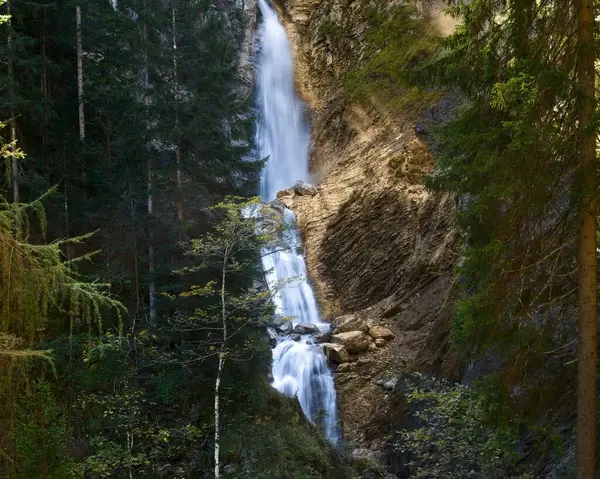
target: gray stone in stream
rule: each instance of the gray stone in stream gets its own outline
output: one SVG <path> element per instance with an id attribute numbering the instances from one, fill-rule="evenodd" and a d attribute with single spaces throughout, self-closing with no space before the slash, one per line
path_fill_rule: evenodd
<path id="1" fill-rule="evenodd" d="M 280 323 L 277 327 L 277 329 L 283 334 L 287 335 L 292 333 L 293 331 L 293 325 L 290 321 L 286 321 L 282 323 Z"/>
<path id="2" fill-rule="evenodd" d="M 266 330 L 269 343 L 271 347 L 275 347 L 277 340 L 278 336 L 276 331 L 273 327 L 268 327 Z"/>
<path id="3" fill-rule="evenodd" d="M 300 334 L 311 334 L 318 333 L 319 331 L 318 327 L 316 325 L 309 323 L 301 323 L 297 325 L 293 328 L 293 332 Z"/>
<path id="4" fill-rule="evenodd" d="M 290 335 L 290 339 L 292 339 L 294 341 L 300 341 L 301 338 L 300 334 L 294 333 Z"/>

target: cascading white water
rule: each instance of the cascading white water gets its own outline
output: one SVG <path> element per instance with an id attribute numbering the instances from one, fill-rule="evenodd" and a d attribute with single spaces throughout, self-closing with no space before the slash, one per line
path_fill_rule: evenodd
<path id="1" fill-rule="evenodd" d="M 261 196 L 266 202 L 275 199 L 278 191 L 290 187 L 296 182 L 308 179 L 308 161 L 310 134 L 303 117 L 303 105 L 297 97 L 294 84 L 294 71 L 291 50 L 285 31 L 272 7 L 264 0 L 258 0 L 263 19 L 259 31 L 260 47 L 257 81 L 260 118 L 257 130 L 257 141 L 262 158 L 270 157 L 263 171 L 261 186 Z M 313 343 L 311 335 L 302 335 L 298 341 L 282 334 L 278 338 L 276 346 L 273 351 L 273 386 L 290 397 L 297 395 L 304 414 L 313 422 L 319 421 L 322 425 L 326 436 L 332 443 L 339 444 L 340 434 L 337 422 L 336 397 L 332 375 L 321 348 Z M 295 217 L 291 211 L 285 210 L 285 220 L 290 226 L 287 235 L 290 246 L 288 250 L 272 252 L 263 256 L 263 264 L 269 286 L 281 285 L 275 299 L 278 315 L 290 317 L 294 326 L 303 323 L 312 323 L 321 331 L 329 331 L 329 325 L 321 320 L 313 292 L 306 280 L 306 270 L 300 239 L 295 226 Z"/>

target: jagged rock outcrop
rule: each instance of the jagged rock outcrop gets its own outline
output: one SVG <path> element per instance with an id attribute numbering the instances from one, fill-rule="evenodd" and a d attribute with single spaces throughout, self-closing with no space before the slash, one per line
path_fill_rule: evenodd
<path id="1" fill-rule="evenodd" d="M 417 370 L 449 376 L 457 375 L 461 361 L 450 351 L 448 335 L 457 290 L 452 271 L 457 261 L 457 233 L 453 224 L 454 198 L 433 194 L 424 187 L 421 179 L 434 168 L 432 156 L 423 138 L 427 137 L 426 125 L 417 129 L 418 117 L 389 117 L 379 105 L 361 106 L 348 101 L 340 80 L 350 63 L 361 61 L 361 40 L 366 27 L 357 12 L 367 0 L 352 2 L 341 0 L 278 0 L 277 5 L 294 48 L 299 92 L 309 105 L 313 131 L 312 166 L 315 188 L 308 194 L 300 194 L 293 187 L 280 193 L 279 200 L 296 213 L 305 248 L 308 270 L 324 316 L 333 320 L 332 345 L 322 345 L 330 358 L 339 352 L 333 345 L 343 345 L 348 357 L 332 360 L 336 364 L 335 379 L 345 437 L 359 449 L 362 457 L 371 454 L 386 462 L 380 453 L 386 449 L 386 438 L 397 416 L 391 390 L 382 385 L 405 372 Z M 324 24 L 332 19 L 344 25 L 348 48 L 341 52 L 322 34 Z M 456 104 L 446 97 L 429 112 L 430 117 L 445 118 Z M 350 336 L 357 341 L 356 347 L 350 346 Z"/>

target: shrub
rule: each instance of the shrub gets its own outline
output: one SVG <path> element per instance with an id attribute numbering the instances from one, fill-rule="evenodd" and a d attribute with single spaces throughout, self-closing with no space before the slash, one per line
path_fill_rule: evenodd
<path id="1" fill-rule="evenodd" d="M 447 479 L 473 479 L 477 478 L 500 479 L 511 477 L 525 478 L 530 476 L 518 474 L 516 464 L 520 457 L 517 450 L 517 445 L 519 437 L 517 428 L 504 419 L 502 414 L 498 414 L 497 400 L 483 391 L 460 384 L 453 385 L 445 381 L 416 375 L 407 380 L 407 398 L 417 422 L 417 427 L 411 430 L 403 430 L 395 446 L 399 451 L 410 454 L 410 463 L 411 477 L 418 478 L 443 477 Z"/>

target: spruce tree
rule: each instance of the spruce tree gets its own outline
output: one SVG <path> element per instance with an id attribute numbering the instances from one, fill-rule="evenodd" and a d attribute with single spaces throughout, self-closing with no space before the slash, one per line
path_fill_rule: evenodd
<path id="1" fill-rule="evenodd" d="M 443 50 L 433 65 L 441 82 L 461 92 L 467 101 L 458 118 L 443 129 L 443 149 L 439 172 L 431 180 L 431 185 L 458 194 L 458 221 L 465 234 L 465 259 L 460 268 L 465 294 L 460 302 L 453 334 L 456 343 L 471 351 L 498 354 L 505 360 L 504 381 L 509 386 L 519 382 L 539 367 L 547 352 L 567 345 L 573 335 L 562 325 L 579 314 L 578 368 L 579 421 L 578 430 L 579 477 L 593 477 L 596 395 L 596 199 L 596 171 L 593 62 L 596 55 L 592 39 L 594 13 L 591 4 L 558 1 L 541 4 L 532 0 L 514 2 L 479 0 L 452 7 L 452 12 L 463 21 L 455 33 L 443 42 Z M 529 381 L 528 388 L 537 387 Z"/>

